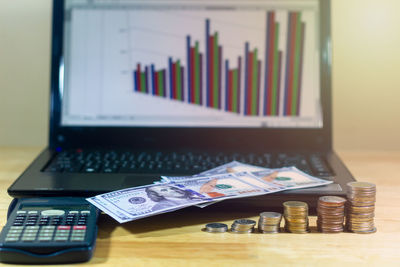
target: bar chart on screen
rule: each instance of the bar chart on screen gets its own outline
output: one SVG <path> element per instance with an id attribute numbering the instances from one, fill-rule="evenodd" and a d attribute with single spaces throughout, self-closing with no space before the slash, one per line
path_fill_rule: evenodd
<path id="1" fill-rule="evenodd" d="M 69 59 L 74 66 L 69 74 L 69 105 L 65 109 L 71 120 L 84 118 L 98 122 L 102 120 L 109 124 L 108 117 L 118 124 L 150 126 L 181 126 L 272 127 L 321 127 L 319 74 L 318 13 L 314 2 L 305 0 L 293 6 L 291 1 L 251 1 L 243 3 L 236 1 L 207 1 L 190 4 L 186 1 L 164 1 L 161 5 L 134 4 L 112 9 L 102 6 L 91 9 L 76 9 L 71 15 L 71 50 Z M 74 43 L 78 40 L 85 40 L 86 46 L 79 46 Z M 80 99 L 80 103 L 71 99 Z"/>

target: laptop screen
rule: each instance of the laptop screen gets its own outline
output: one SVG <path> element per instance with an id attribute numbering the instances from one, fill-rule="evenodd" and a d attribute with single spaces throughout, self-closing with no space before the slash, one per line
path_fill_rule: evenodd
<path id="1" fill-rule="evenodd" d="M 271 128 L 323 128 L 321 103 L 319 23 L 320 12 L 318 0 L 169 0 L 65 0 L 64 12 L 63 64 L 60 70 L 60 92 L 62 99 L 61 126 L 198 127 Z"/>

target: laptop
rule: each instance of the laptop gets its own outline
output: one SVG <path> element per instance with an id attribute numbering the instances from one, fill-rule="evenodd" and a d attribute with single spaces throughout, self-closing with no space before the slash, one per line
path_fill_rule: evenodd
<path id="1" fill-rule="evenodd" d="M 315 208 L 317 197 L 324 195 L 346 196 L 346 183 L 355 180 L 332 149 L 330 1 L 324 0 L 203 0 L 63 0 L 54 0 L 51 60 L 51 92 L 49 142 L 47 147 L 7 190 L 12 197 L 45 196 L 90 196 L 119 189 L 149 184 L 159 180 L 161 175 L 192 175 L 234 160 L 259 166 L 273 168 L 293 165 L 314 176 L 333 181 L 331 185 L 222 202 L 213 206 L 261 210 L 280 206 L 283 201 L 294 200 L 306 201 Z"/>

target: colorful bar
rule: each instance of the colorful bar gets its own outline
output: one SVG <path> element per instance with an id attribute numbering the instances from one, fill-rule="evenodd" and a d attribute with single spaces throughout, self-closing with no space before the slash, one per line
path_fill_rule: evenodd
<path id="1" fill-rule="evenodd" d="M 154 64 L 152 64 L 150 68 L 151 70 L 152 91 L 152 93 L 153 95 L 165 97 L 166 96 L 165 89 L 166 88 L 165 81 L 166 81 L 165 76 L 165 70 L 162 70 L 156 71 Z"/>
<path id="2" fill-rule="evenodd" d="M 211 80 L 210 61 L 210 57 L 211 59 L 210 52 L 211 54 L 210 47 L 210 32 L 209 27 L 210 29 L 210 23 L 209 19 L 206 19 L 206 34 L 205 38 L 206 48 L 206 56 L 205 54 L 206 60 L 206 106 L 209 107 L 211 102 L 210 103 L 211 96 L 210 98 L 211 92 Z"/>
<path id="3" fill-rule="evenodd" d="M 154 95 L 158 95 L 156 83 L 156 76 L 154 64 L 152 64 L 151 67 L 151 72 L 152 88 L 152 94 Z"/>
<path id="4" fill-rule="evenodd" d="M 225 111 L 239 113 L 240 99 L 240 82 L 239 84 L 240 78 L 239 78 L 241 58 L 239 56 L 238 63 L 238 68 L 234 69 L 229 69 L 229 62 L 227 59 L 225 62 L 225 96 L 226 94 L 225 101 Z"/>
<path id="5" fill-rule="evenodd" d="M 249 77 L 249 45 L 247 41 L 245 44 L 245 72 L 244 79 L 245 77 L 244 90 L 244 99 L 244 115 L 248 115 L 248 99 L 249 83 L 248 85 Z"/>
<path id="6" fill-rule="evenodd" d="M 201 84 L 201 74 L 200 76 L 201 71 L 199 70 L 201 70 L 200 65 L 201 67 L 201 62 L 199 50 L 199 42 L 197 41 L 195 42 L 194 53 L 194 58 L 193 62 L 194 66 L 194 102 L 192 103 L 200 104 Z"/>
<path id="7" fill-rule="evenodd" d="M 221 95 L 222 87 L 221 89 L 222 79 L 222 48 L 219 44 L 219 33 L 215 31 L 214 35 L 210 35 L 210 24 L 208 18 L 206 21 L 206 71 L 207 69 L 206 78 L 206 98 L 207 96 L 206 106 L 218 109 L 221 108 Z M 198 92 L 198 93 L 200 97 L 200 92 Z"/>
<path id="8" fill-rule="evenodd" d="M 192 73 L 193 69 L 192 62 L 193 60 L 191 52 L 191 39 L 189 35 L 186 37 L 187 41 L 187 58 L 188 80 L 188 101 L 189 103 L 193 103 L 193 99 L 192 84 L 192 79 L 193 75 Z"/>
<path id="9" fill-rule="evenodd" d="M 135 89 L 134 89 L 136 92 L 149 93 L 149 88 L 150 88 L 149 84 L 149 80 L 150 74 L 149 67 L 146 66 L 144 71 L 142 73 L 140 63 L 138 63 L 136 69 L 136 71 L 134 71 L 134 79 Z"/>
<path id="10" fill-rule="evenodd" d="M 240 113 L 241 111 L 240 106 L 241 108 L 240 102 L 241 104 L 241 98 L 240 100 L 241 92 L 241 65 L 242 67 L 241 61 L 242 61 L 240 56 L 238 59 L 238 63 L 237 80 L 237 102 L 236 100 L 237 108 L 237 113 Z"/>
<path id="11" fill-rule="evenodd" d="M 229 89 L 230 91 L 229 82 L 229 72 L 230 74 L 229 65 L 229 60 L 226 60 L 225 63 L 225 111 L 230 111 L 229 107 L 228 107 L 230 103 L 229 104 L 230 100 Z"/>
<path id="12" fill-rule="evenodd" d="M 200 79 L 199 84 L 200 84 L 199 87 L 199 104 L 202 105 L 203 103 L 203 96 L 202 92 L 203 86 L 203 55 L 201 52 L 199 55 L 199 75 Z"/>
<path id="13" fill-rule="evenodd" d="M 301 90 L 303 56 L 304 48 L 305 24 L 301 22 L 301 12 L 289 12 L 288 35 L 288 56 L 286 69 L 285 86 L 284 109 L 284 115 L 291 116 L 298 116 L 300 113 L 300 94 L 301 96 L 300 88 Z"/>
<path id="14" fill-rule="evenodd" d="M 267 12 L 267 37 L 265 70 L 264 99 L 264 108 L 263 115 L 279 115 L 279 107 L 278 109 L 279 102 L 280 88 L 278 85 L 280 84 L 278 76 L 280 71 L 279 66 L 280 66 L 279 57 L 280 51 L 278 50 L 279 36 L 279 24 L 275 22 L 275 12 Z"/>

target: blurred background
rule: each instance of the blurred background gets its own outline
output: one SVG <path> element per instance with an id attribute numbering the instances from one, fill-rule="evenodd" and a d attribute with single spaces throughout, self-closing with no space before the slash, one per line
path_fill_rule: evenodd
<path id="1" fill-rule="evenodd" d="M 333 78 L 333 124 L 334 146 L 336 150 L 347 149 L 400 150 L 400 145 L 400 20 L 400 0 L 332 0 Z M 0 0 L 0 146 L 46 146 L 48 129 L 50 48 L 51 14 L 51 0 Z"/>

